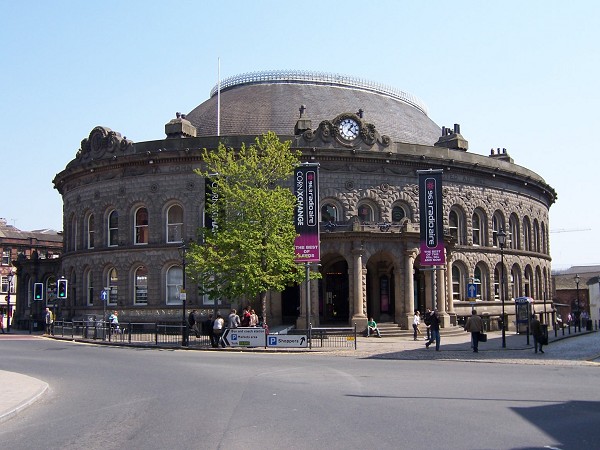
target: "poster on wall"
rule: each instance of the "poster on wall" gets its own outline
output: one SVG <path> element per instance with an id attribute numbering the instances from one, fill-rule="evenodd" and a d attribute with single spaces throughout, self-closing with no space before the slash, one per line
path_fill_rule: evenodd
<path id="1" fill-rule="evenodd" d="M 305 163 L 297 167 L 294 171 L 294 194 L 297 200 L 294 216 L 294 220 L 296 231 L 298 235 L 295 240 L 295 261 L 298 263 L 320 262 L 319 218 L 318 170 L 319 166 L 318 164 Z"/>
<path id="2" fill-rule="evenodd" d="M 422 266 L 431 266 L 444 265 L 445 261 L 443 231 L 443 209 L 442 186 L 442 170 L 430 170 L 426 171 L 418 171 L 419 179 L 419 200 L 420 222 L 420 244 L 421 256 L 420 261 Z"/>

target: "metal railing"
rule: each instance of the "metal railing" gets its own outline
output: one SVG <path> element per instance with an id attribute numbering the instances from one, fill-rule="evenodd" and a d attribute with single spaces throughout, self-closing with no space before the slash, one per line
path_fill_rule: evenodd
<path id="1" fill-rule="evenodd" d="M 74 339 L 110 342 L 116 344 L 133 344 L 154 346 L 169 345 L 181 345 L 184 326 L 180 324 L 155 322 L 127 322 L 119 323 L 118 327 L 111 324 L 107 321 L 98 320 L 94 321 L 77 321 L 55 320 L 54 325 L 54 335 Z M 357 328 L 355 324 L 353 327 L 337 328 L 311 328 L 307 330 L 291 330 L 286 334 L 295 335 L 306 335 L 309 339 L 309 348 L 357 348 Z M 197 347 L 211 347 L 210 336 L 202 334 L 198 336 L 188 330 L 189 339 L 188 346 Z"/>
<path id="2" fill-rule="evenodd" d="M 308 330 L 304 329 L 295 329 L 288 331 L 288 335 L 308 335 L 309 348 L 352 348 L 357 349 L 357 328 L 356 324 L 352 327 L 310 327 Z"/>

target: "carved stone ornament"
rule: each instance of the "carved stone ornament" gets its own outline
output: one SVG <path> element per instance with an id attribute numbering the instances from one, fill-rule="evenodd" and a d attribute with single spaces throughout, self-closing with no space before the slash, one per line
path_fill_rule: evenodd
<path id="1" fill-rule="evenodd" d="M 97 159 L 101 158 L 107 153 L 112 154 L 117 150 L 124 152 L 134 143 L 121 136 L 121 134 L 113 131 L 106 127 L 96 126 L 90 133 L 89 137 L 81 141 L 81 148 L 77 154 L 77 158 L 80 158 L 84 160 L 91 159 Z"/>

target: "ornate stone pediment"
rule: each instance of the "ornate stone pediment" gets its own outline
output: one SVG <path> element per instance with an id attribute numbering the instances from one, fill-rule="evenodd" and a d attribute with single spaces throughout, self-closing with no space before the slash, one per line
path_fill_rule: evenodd
<path id="1" fill-rule="evenodd" d="M 108 153 L 111 157 L 116 151 L 123 153 L 134 143 L 121 136 L 121 134 L 113 131 L 107 127 L 97 126 L 90 133 L 89 137 L 82 140 L 80 149 L 77 153 L 77 159 L 82 160 L 99 159 L 103 157 Z"/>

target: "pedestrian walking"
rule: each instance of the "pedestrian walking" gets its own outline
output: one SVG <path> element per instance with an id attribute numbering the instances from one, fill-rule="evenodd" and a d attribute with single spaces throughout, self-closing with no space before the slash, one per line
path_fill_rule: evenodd
<path id="1" fill-rule="evenodd" d="M 412 323 L 413 329 L 413 337 L 414 341 L 417 341 L 417 334 L 421 334 L 419 327 L 420 321 L 420 312 L 416 309 L 414 314 L 413 321 L 413 325 Z"/>
<path id="2" fill-rule="evenodd" d="M 536 314 L 533 314 L 531 317 L 530 327 L 532 336 L 533 336 L 534 346 L 535 353 L 538 353 L 538 347 L 540 352 L 540 353 L 544 353 L 542 347 L 544 344 L 545 337 L 543 332 L 541 323 L 538 319 Z"/>
<path id="3" fill-rule="evenodd" d="M 49 308 L 46 308 L 45 313 L 44 319 L 45 325 L 45 330 L 46 334 L 50 335 L 52 334 L 53 336 L 53 328 L 54 316 L 52 312 Z"/>
<path id="4" fill-rule="evenodd" d="M 4 324 L 4 315 L 2 311 L 0 311 L 0 329 L 3 335 L 4 333 L 5 335 Z"/>
<path id="5" fill-rule="evenodd" d="M 224 320 L 221 314 L 217 314 L 216 318 L 213 323 L 213 339 L 212 346 L 216 348 L 221 344 L 224 348 L 225 346 L 222 341 L 222 337 L 224 325 Z"/>
<path id="6" fill-rule="evenodd" d="M 429 315 L 430 331 L 430 337 L 429 341 L 425 344 L 427 349 L 435 340 L 436 346 L 436 351 L 440 351 L 440 323 L 439 314 L 437 309 L 432 310 Z"/>
<path id="7" fill-rule="evenodd" d="M 431 338 L 431 312 L 430 308 L 427 308 L 423 319 L 426 327 L 426 338 L 425 340 L 429 341 Z"/>
<path id="8" fill-rule="evenodd" d="M 197 338 L 200 337 L 200 331 L 197 319 L 197 310 L 193 309 L 190 313 L 188 317 L 188 324 L 192 332 L 194 333 Z"/>
<path id="9" fill-rule="evenodd" d="M 478 317 L 476 310 L 472 309 L 472 315 L 467 319 L 464 330 L 471 333 L 471 337 L 473 352 L 478 353 L 478 346 L 480 338 L 481 332 L 483 332 L 483 321 L 479 315 Z"/>

